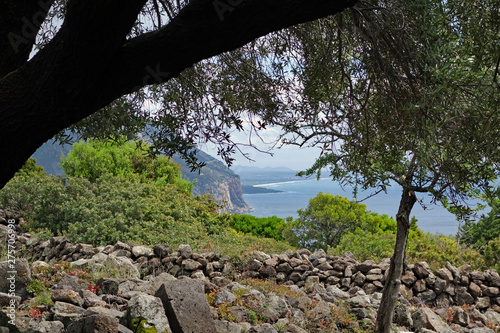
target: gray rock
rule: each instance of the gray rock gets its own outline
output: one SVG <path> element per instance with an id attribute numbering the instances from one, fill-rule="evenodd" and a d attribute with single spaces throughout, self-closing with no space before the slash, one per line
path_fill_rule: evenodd
<path id="1" fill-rule="evenodd" d="M 161 286 L 164 283 L 168 281 L 174 281 L 177 279 L 172 275 L 168 273 L 164 272 L 155 277 L 150 281 L 146 283 L 141 284 L 135 289 L 138 291 L 146 293 L 150 295 L 155 295 L 157 291 Z"/>
<path id="2" fill-rule="evenodd" d="M 54 314 L 54 318 L 56 321 L 60 321 L 67 327 L 68 325 L 76 320 L 80 319 L 85 311 L 86 310 L 82 308 L 69 303 L 62 302 L 56 301 L 52 309 Z"/>
<path id="3" fill-rule="evenodd" d="M 495 297 L 500 295 L 500 289 L 497 287 L 488 287 L 483 290 L 483 295 L 491 297 Z"/>
<path id="4" fill-rule="evenodd" d="M 270 324 L 266 323 L 261 325 L 253 327 L 248 330 L 248 333 L 278 333 L 278 331 Z"/>
<path id="5" fill-rule="evenodd" d="M 350 297 L 349 293 L 346 292 L 334 286 L 328 286 L 326 289 L 326 291 L 332 295 L 334 297 L 338 299 L 347 299 Z"/>
<path id="6" fill-rule="evenodd" d="M 216 333 L 215 323 L 205 296 L 203 285 L 198 281 L 186 278 L 167 282 L 161 286 L 156 295 L 162 302 L 171 327 L 173 332 L 208 333 Z"/>
<path id="7" fill-rule="evenodd" d="M 358 271 L 353 275 L 353 279 L 354 283 L 355 283 L 359 286 L 361 286 L 365 283 L 366 277 L 362 272 Z"/>
<path id="8" fill-rule="evenodd" d="M 453 278 L 458 278 L 460 275 L 460 273 L 457 268 L 450 263 L 448 262 L 446 262 L 445 265 L 446 269 L 448 269 L 452 274 Z"/>
<path id="9" fill-rule="evenodd" d="M 441 294 L 444 291 L 446 287 L 447 282 L 443 279 L 439 277 L 437 277 L 434 284 L 434 289 L 437 295 Z"/>
<path id="10" fill-rule="evenodd" d="M 401 326 L 406 327 L 411 327 L 413 326 L 413 322 L 409 308 L 405 304 L 399 303 L 395 308 L 394 322 Z"/>
<path id="11" fill-rule="evenodd" d="M 485 279 L 485 278 L 484 274 L 478 271 L 473 271 L 469 273 L 471 280 L 484 281 Z"/>
<path id="12" fill-rule="evenodd" d="M 311 261 L 322 258 L 326 258 L 326 252 L 322 249 L 320 249 L 318 250 L 309 256 L 309 260 Z"/>
<path id="13" fill-rule="evenodd" d="M 31 321 L 29 325 L 31 330 L 34 332 L 39 333 L 63 333 L 64 331 L 64 325 L 62 322 L 58 321 L 46 321 L 44 320 L 40 322 Z"/>
<path id="14" fill-rule="evenodd" d="M 127 317 L 130 326 L 134 331 L 138 331 L 138 327 L 147 328 L 155 328 L 157 332 L 170 332 L 170 328 L 168 320 L 164 310 L 162 302 L 159 298 L 145 294 L 141 294 L 131 298 L 128 304 Z"/>
<path id="15" fill-rule="evenodd" d="M 413 323 L 413 327 L 417 329 L 423 329 L 423 328 L 432 330 L 436 332 L 444 332 L 451 329 L 437 314 L 435 314 L 432 310 L 428 308 L 424 307 L 416 311 L 412 316 Z"/>
<path id="16" fill-rule="evenodd" d="M 74 291 L 80 294 L 80 297 L 82 294 L 82 289 L 81 285 L 78 281 L 78 277 L 77 276 L 65 275 L 61 280 L 54 288 L 55 289 L 69 289 Z"/>
<path id="17" fill-rule="evenodd" d="M 495 331 L 494 330 L 487 327 L 476 327 L 469 330 L 468 333 L 495 333 Z"/>
<path id="18" fill-rule="evenodd" d="M 148 257 L 152 257 L 154 253 L 152 249 L 148 247 L 144 246 L 134 246 L 132 249 L 132 253 L 135 258 L 138 258 L 143 256 Z"/>
<path id="19" fill-rule="evenodd" d="M 405 284 L 406 286 L 410 287 L 418 280 L 413 271 L 409 270 L 408 270 L 402 275 L 401 280 L 401 282 Z"/>
<path id="20" fill-rule="evenodd" d="M 453 280 L 453 276 L 451 272 L 446 268 L 439 268 L 435 273 L 438 277 L 447 282 L 452 282 Z"/>
<path id="21" fill-rule="evenodd" d="M 461 326 L 467 326 L 469 323 L 469 316 L 462 308 L 458 307 L 456 307 L 454 313 L 453 312 L 452 322 Z"/>
<path id="22" fill-rule="evenodd" d="M 178 251 L 179 254 L 183 259 L 187 259 L 191 258 L 192 253 L 192 249 L 189 245 L 185 244 L 181 244 L 180 246 L 179 244 Z"/>
<path id="23" fill-rule="evenodd" d="M 224 321 L 216 320 L 215 322 L 216 328 L 218 333 L 241 333 L 242 331 L 242 326 L 238 325 L 238 324 L 226 321 Z"/>
<path id="24" fill-rule="evenodd" d="M 51 292 L 51 298 L 53 302 L 59 301 L 73 304 L 82 307 L 84 303 L 84 299 L 81 297 L 79 293 L 71 289 L 56 289 Z"/>
<path id="25" fill-rule="evenodd" d="M 137 268 L 131 260 L 130 258 L 122 256 L 116 256 L 112 254 L 108 256 L 100 253 L 92 257 L 92 259 L 89 263 L 89 265 L 98 264 L 102 265 L 101 267 L 106 267 L 106 269 L 118 272 L 118 276 L 121 278 L 140 278 L 140 274 Z"/>
<path id="26" fill-rule="evenodd" d="M 484 313 L 484 317 L 485 317 L 487 322 L 492 322 L 496 325 L 500 325 L 500 313 L 497 312 L 492 310 L 489 310 Z"/>
<path id="27" fill-rule="evenodd" d="M 276 314 L 279 318 L 284 318 L 287 314 L 289 310 L 288 304 L 287 303 L 284 298 L 274 295 L 269 297 L 266 301 L 266 306 L 271 312 Z"/>
<path id="28" fill-rule="evenodd" d="M 190 271 L 194 271 L 202 268 L 202 264 L 194 260 L 190 259 L 186 259 L 182 261 L 182 266 L 181 264 L 182 269 Z"/>
<path id="29" fill-rule="evenodd" d="M 368 272 L 369 271 L 374 268 L 378 268 L 377 264 L 373 261 L 371 260 L 367 260 L 363 262 L 356 265 L 355 264 L 355 269 L 358 271 L 362 272 L 363 274 L 367 274 Z M 344 269 L 343 267 L 342 271 Z"/>
<path id="30" fill-rule="evenodd" d="M 173 247 L 161 244 L 160 244 L 153 246 L 153 251 L 156 256 L 160 258 L 165 258 L 169 256 L 172 252 L 172 248 Z"/>
<path id="31" fill-rule="evenodd" d="M 432 305 L 436 299 L 436 293 L 431 289 L 430 289 L 418 294 L 418 296 L 425 305 Z"/>
<path id="32" fill-rule="evenodd" d="M 471 304 L 475 303 L 474 302 L 474 299 L 472 295 L 467 292 L 467 288 L 466 287 L 458 286 L 460 287 L 456 287 L 456 301 L 458 305 Z"/>
<path id="33" fill-rule="evenodd" d="M 415 264 L 414 263 L 413 271 L 418 278 L 420 279 L 424 279 L 430 275 L 431 271 L 427 262 L 419 262 Z"/>
<path id="34" fill-rule="evenodd" d="M 223 303 L 227 303 L 231 304 L 232 303 L 237 299 L 235 295 L 232 293 L 226 290 L 223 290 L 215 295 L 214 300 L 214 304 L 218 305 Z"/>
<path id="35" fill-rule="evenodd" d="M 31 266 L 33 273 L 39 274 L 37 273 L 39 273 L 43 270 L 51 268 L 50 267 L 50 265 L 43 261 L 34 261 Z"/>
<path id="36" fill-rule="evenodd" d="M 119 311 L 119 310 L 107 308 L 102 306 L 94 306 L 96 307 L 91 307 L 87 308 L 82 317 L 86 317 L 90 315 L 100 315 L 113 318 L 117 318 L 119 320 L 125 316 L 124 312 Z"/>
<path id="37" fill-rule="evenodd" d="M 414 292 L 419 293 L 425 291 L 427 288 L 425 280 L 421 279 L 416 281 L 413 287 Z"/>
<path id="38" fill-rule="evenodd" d="M 261 262 L 263 262 L 271 258 L 269 255 L 261 251 L 252 251 L 252 252 L 248 254 L 253 258 Z"/>
<path id="39" fill-rule="evenodd" d="M 262 267 L 263 263 L 260 261 L 254 258 L 248 258 L 246 262 L 245 263 L 245 269 L 248 270 L 253 271 L 257 271 Z"/>
<path id="40" fill-rule="evenodd" d="M 361 295 L 350 298 L 349 300 L 348 300 L 351 306 L 352 307 L 356 308 L 367 307 L 371 305 L 371 300 L 369 296 L 364 296 Z"/>
<path id="41" fill-rule="evenodd" d="M 494 287 L 500 287 L 500 277 L 499 273 L 495 270 L 491 269 L 492 270 L 486 270 L 484 273 L 484 275 L 487 281 L 491 283 L 489 284 Z"/>
<path id="42" fill-rule="evenodd" d="M 131 252 L 132 249 L 131 248 L 129 245 L 120 241 L 118 241 L 114 246 L 114 250 L 123 250 Z"/>
<path id="43" fill-rule="evenodd" d="M 118 294 L 120 282 L 121 284 L 124 280 L 120 279 L 110 278 L 101 278 L 97 281 L 96 286 L 100 288 L 99 289 L 102 294 L 114 294 L 114 295 Z"/>
<path id="44" fill-rule="evenodd" d="M 83 290 L 82 293 L 84 302 L 83 307 L 86 308 L 100 306 L 105 306 L 106 302 L 102 300 L 102 299 L 92 292 L 88 290 Z"/>
<path id="45" fill-rule="evenodd" d="M 67 328 L 66 333 L 97 333 L 95 332 L 104 333 L 114 333 L 118 332 L 118 319 L 104 316 L 100 315 L 93 315 L 88 317 L 83 318 L 71 324 Z"/>
<path id="46" fill-rule="evenodd" d="M 490 307 L 491 305 L 490 298 L 488 297 L 479 297 L 476 302 L 476 307 L 481 310 L 484 310 Z"/>
<path id="47" fill-rule="evenodd" d="M 475 298 L 481 297 L 482 296 L 482 292 L 481 288 L 476 284 L 477 283 L 471 282 L 469 286 L 469 293 Z"/>

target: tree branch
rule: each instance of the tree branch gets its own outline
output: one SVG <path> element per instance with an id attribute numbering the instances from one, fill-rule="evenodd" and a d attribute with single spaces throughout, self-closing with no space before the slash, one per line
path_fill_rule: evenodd
<path id="1" fill-rule="evenodd" d="M 0 6 L 2 9 L 0 16 L 0 36 L 4 37 L 0 39 L 0 49 L 2 55 L 0 59 L 0 78 L 24 64 L 28 59 L 41 26 L 46 17 L 49 10 L 55 0 L 17 0 L 13 1 L 5 0 L 0 0 Z"/>

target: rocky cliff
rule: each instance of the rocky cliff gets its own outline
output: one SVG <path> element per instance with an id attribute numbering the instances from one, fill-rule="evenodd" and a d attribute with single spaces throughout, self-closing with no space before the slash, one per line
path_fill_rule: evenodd
<path id="1" fill-rule="evenodd" d="M 223 162 L 219 161 L 202 151 L 198 150 L 196 155 L 199 161 L 205 163 L 205 166 L 198 171 L 190 172 L 190 169 L 182 159 L 174 157 L 175 161 L 183 167 L 182 172 L 185 177 L 191 180 L 197 180 L 193 190 L 193 194 L 199 194 L 210 193 L 217 202 L 223 205 L 226 210 L 232 213 L 245 213 L 250 211 L 251 207 L 246 204 L 243 198 L 240 177 L 226 166 Z"/>

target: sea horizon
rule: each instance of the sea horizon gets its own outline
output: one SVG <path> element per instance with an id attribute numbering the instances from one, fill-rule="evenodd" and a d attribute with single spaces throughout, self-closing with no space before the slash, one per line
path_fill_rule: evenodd
<path id="1" fill-rule="evenodd" d="M 276 182 L 254 185 L 283 192 L 250 194 L 243 194 L 245 202 L 253 208 L 249 214 L 259 217 L 265 217 L 276 216 L 282 218 L 298 218 L 297 210 L 306 208 L 310 199 L 314 197 L 320 192 L 344 196 L 350 200 L 354 200 L 352 189 L 347 187 L 342 188 L 339 184 L 328 178 L 318 180 L 310 179 Z M 417 225 L 421 230 L 435 234 L 441 234 L 455 237 L 459 228 L 459 222 L 454 215 L 439 204 L 431 204 L 429 196 L 420 193 L 421 199 L 417 196 L 419 200 L 415 205 L 410 216 L 418 219 Z M 387 193 L 382 193 L 369 197 L 374 191 L 365 191 L 358 194 L 357 199 L 367 206 L 367 210 L 380 214 L 386 214 L 394 219 L 398 210 L 401 193 L 399 187 L 393 186 L 387 188 Z M 370 198 L 362 200 L 365 196 Z"/>

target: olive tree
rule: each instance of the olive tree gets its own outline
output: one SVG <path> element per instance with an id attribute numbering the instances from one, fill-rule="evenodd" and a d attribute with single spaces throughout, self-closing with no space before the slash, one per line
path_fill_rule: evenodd
<path id="1" fill-rule="evenodd" d="M 319 173 L 326 167 L 333 178 L 362 189 L 374 189 L 377 193 L 394 184 L 401 188 L 401 198 L 396 216 L 397 224 L 396 242 L 377 318 L 377 332 L 390 332 L 394 308 L 399 292 L 401 276 L 406 263 L 405 252 L 410 226 L 410 213 L 423 194 L 430 195 L 433 202 L 443 201 L 451 205 L 458 205 L 469 197 L 472 190 L 487 191 L 499 173 L 500 157 L 498 138 L 500 134 L 499 91 L 498 79 L 500 46 L 495 37 L 500 25 L 497 8 L 489 1 L 476 1 L 473 9 L 462 1 L 442 1 L 422 0 L 409 3 L 396 1 L 383 8 L 357 7 L 332 18 L 308 24 L 307 34 L 301 27 L 288 30 L 301 44 L 302 53 L 295 70 L 302 93 L 300 107 L 286 117 L 274 118 L 274 123 L 281 125 L 286 133 L 282 138 L 286 144 L 320 146 L 323 153 L 305 174 Z"/>

